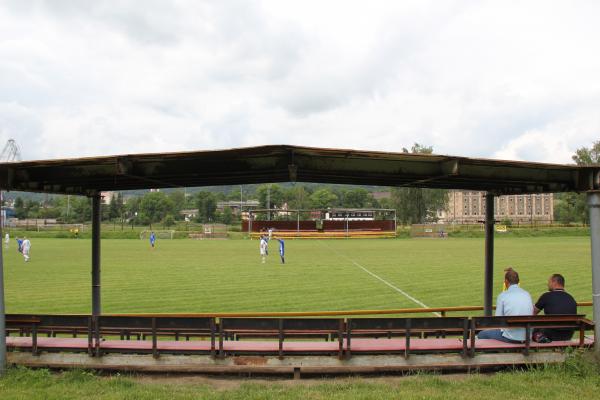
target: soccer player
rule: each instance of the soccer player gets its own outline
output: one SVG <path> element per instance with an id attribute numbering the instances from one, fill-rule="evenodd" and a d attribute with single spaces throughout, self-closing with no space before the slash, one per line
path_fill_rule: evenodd
<path id="1" fill-rule="evenodd" d="M 156 247 L 155 246 L 156 237 L 154 232 L 152 231 L 149 237 L 150 243 L 152 248 Z"/>
<path id="2" fill-rule="evenodd" d="M 8 232 L 5 235 L 5 248 L 9 249 L 10 236 Z"/>
<path id="3" fill-rule="evenodd" d="M 22 253 L 26 262 L 28 262 L 30 258 L 29 252 L 30 253 L 31 244 L 28 238 L 26 237 L 24 237 L 22 243 Z"/>
<path id="4" fill-rule="evenodd" d="M 285 264 L 285 259 L 284 257 L 285 253 L 285 249 L 284 240 L 280 238 L 276 238 L 277 241 L 278 239 L 279 245 L 279 252 L 282 264 Z"/>
<path id="5" fill-rule="evenodd" d="M 267 240 L 265 236 L 261 236 L 260 241 L 260 253 L 263 265 L 266 261 L 266 257 L 268 253 L 268 245 Z"/>
<path id="6" fill-rule="evenodd" d="M 21 239 L 18 237 L 16 237 L 17 245 L 17 251 L 20 253 L 22 253 L 22 249 L 23 239 Z"/>

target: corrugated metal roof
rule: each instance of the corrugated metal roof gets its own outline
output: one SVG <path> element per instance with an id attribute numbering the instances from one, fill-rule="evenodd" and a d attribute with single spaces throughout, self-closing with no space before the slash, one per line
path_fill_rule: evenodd
<path id="1" fill-rule="evenodd" d="M 209 151 L 139 154 L 33 161 L 14 163 L 0 163 L 0 187 L 5 190 L 92 195 L 101 191 L 107 191 L 156 188 L 206 186 L 296 181 L 301 182 L 361 184 L 369 185 L 465 189 L 490 191 L 501 194 L 599 190 L 600 166 L 589 167 L 447 156 L 304 147 L 284 145 L 266 146 Z"/>

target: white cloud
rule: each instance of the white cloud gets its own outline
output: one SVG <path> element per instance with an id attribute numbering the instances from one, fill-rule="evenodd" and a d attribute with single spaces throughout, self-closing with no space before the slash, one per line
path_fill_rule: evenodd
<path id="1" fill-rule="evenodd" d="M 499 157 L 567 163 L 575 149 L 599 139 L 600 99 L 600 54 L 595 49 L 600 30 L 595 17 L 600 14 L 600 4 L 592 1 L 571 2 L 374 1 L 370 2 L 206 1 L 99 1 L 91 2 L 17 0 L 0 3 L 0 142 L 14 136 L 27 159 L 237 147 L 278 143 L 395 151 L 417 142 L 433 146 L 437 153 L 484 157 Z"/>
<path id="2" fill-rule="evenodd" d="M 573 163 L 572 156 L 574 152 L 569 144 L 576 143 L 591 143 L 600 140 L 600 115 L 594 112 L 600 105 L 599 101 L 592 110 L 584 107 L 573 115 L 554 121 L 546 126 L 529 130 L 507 143 L 494 154 L 494 158 L 521 160 L 533 160 L 554 163 Z"/>

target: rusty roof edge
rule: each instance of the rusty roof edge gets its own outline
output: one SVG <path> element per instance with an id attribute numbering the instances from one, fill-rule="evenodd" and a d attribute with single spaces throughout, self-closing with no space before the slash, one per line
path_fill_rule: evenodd
<path id="1" fill-rule="evenodd" d="M 297 155 L 308 153 L 341 157 L 363 157 L 377 159 L 385 159 L 396 160 L 400 158 L 407 160 L 412 159 L 416 161 L 427 161 L 431 162 L 440 161 L 457 160 L 462 163 L 495 166 L 508 166 L 524 168 L 556 169 L 573 170 L 584 168 L 599 168 L 600 166 L 579 166 L 572 164 L 558 164 L 511 160 L 503 160 L 484 158 L 475 158 L 438 154 L 420 154 L 397 152 L 389 152 L 355 149 L 325 148 L 289 145 L 266 145 L 262 146 L 209 150 L 201 150 L 185 152 L 147 153 L 133 153 L 93 157 L 35 160 L 7 163 L 0 163 L 0 167 L 22 168 L 33 167 L 47 167 L 61 165 L 67 166 L 112 163 L 120 159 L 129 159 L 139 161 L 156 158 L 190 158 L 222 154 L 245 155 L 267 156 L 269 152 L 277 154 L 293 153 Z"/>

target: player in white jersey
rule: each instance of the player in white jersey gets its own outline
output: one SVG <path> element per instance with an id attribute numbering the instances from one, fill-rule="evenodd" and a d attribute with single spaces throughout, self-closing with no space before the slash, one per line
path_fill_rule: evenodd
<path id="1" fill-rule="evenodd" d="M 261 236 L 260 241 L 260 256 L 261 254 L 262 263 L 265 263 L 266 261 L 266 257 L 268 253 L 268 244 L 267 240 L 265 236 Z"/>
<path id="2" fill-rule="evenodd" d="M 26 262 L 28 262 L 30 258 L 30 253 L 31 243 L 29 239 L 25 237 L 22 244 L 22 253 Z"/>

